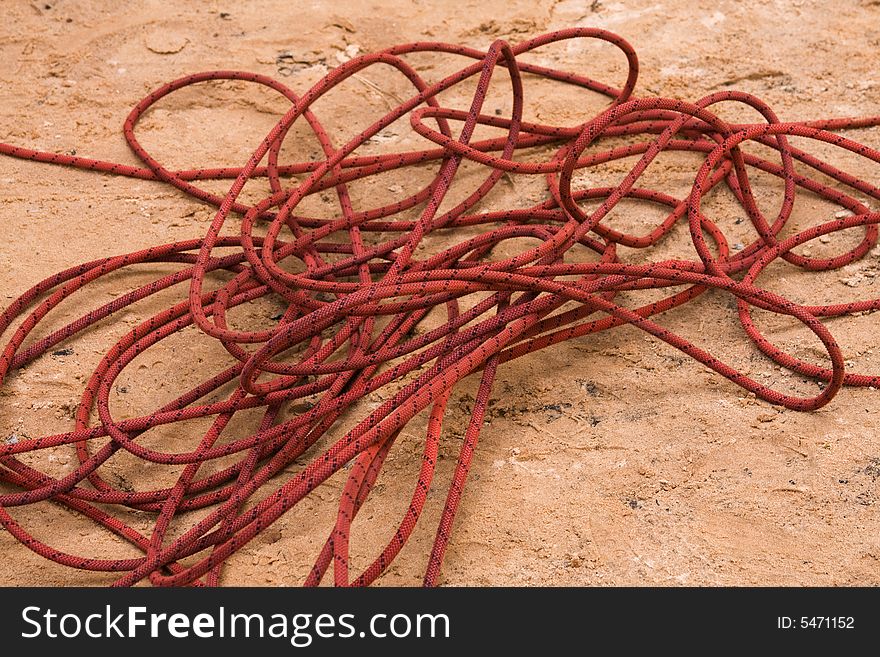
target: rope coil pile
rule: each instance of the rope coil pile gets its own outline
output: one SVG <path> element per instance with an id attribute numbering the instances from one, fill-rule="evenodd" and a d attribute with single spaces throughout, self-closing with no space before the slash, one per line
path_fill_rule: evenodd
<path id="1" fill-rule="evenodd" d="M 61 343 L 69 344 L 95 324 L 163 290 L 188 287 L 188 297 L 136 326 L 109 348 L 85 385 L 71 431 L 0 444 L 0 478 L 11 492 L 0 493 L 0 521 L 8 532 L 37 554 L 68 567 L 119 574 L 114 585 L 217 585 L 225 561 L 334 474 L 351 463 L 336 520 L 304 583 L 317 586 L 331 567 L 336 585 L 367 585 L 381 575 L 404 547 L 422 513 L 433 480 L 448 402 L 458 382 L 475 373 L 480 384 L 424 575 L 425 585 L 436 585 L 499 365 L 573 338 L 629 324 L 664 341 L 762 399 L 804 412 L 826 405 L 843 386 L 878 386 L 880 376 L 846 372 L 842 352 L 822 319 L 879 309 L 880 298 L 805 307 L 761 287 L 757 278 L 779 258 L 808 271 L 829 271 L 862 259 L 877 243 L 880 215 L 853 195 L 880 200 L 880 188 L 789 144 L 789 136 L 819 141 L 880 164 L 880 151 L 840 135 L 835 131 L 880 125 L 880 117 L 784 122 L 760 99 L 737 90 L 714 93 L 696 101 L 633 97 L 638 71 L 637 54 L 625 40 L 604 30 L 581 28 L 553 32 L 513 45 L 498 40 L 486 51 L 443 43 L 414 42 L 358 57 L 329 72 L 302 96 L 270 77 L 231 70 L 193 74 L 160 87 L 136 105 L 124 123 L 124 136 L 142 168 L 0 144 L 0 152 L 8 156 L 166 183 L 218 209 L 204 237 L 87 262 L 55 274 L 23 293 L 0 316 L 0 333 L 12 333 L 0 357 L 0 381 Z M 156 102 L 181 88 L 216 80 L 238 80 L 267 86 L 289 99 L 290 107 L 241 168 L 168 170 L 142 147 L 134 133 L 138 121 Z M 221 344 L 235 362 L 169 403 L 137 417 L 116 419 L 109 408 L 113 384 L 135 357 L 191 324 Z M 772 389 L 655 322 L 653 317 L 690 302 L 711 288 L 733 294 L 744 333 L 766 356 L 791 372 L 823 383 L 815 397 L 802 397 Z M 422 411 L 429 414 L 417 484 L 398 528 L 363 572 L 350 572 L 350 530 L 400 432 Z M 413 95 L 366 129 L 338 145 L 312 110 L 313 103 L 344 80 L 378 63 L 395 67 L 413 86 Z M 14 508 L 48 500 L 79 513 L 137 547 L 142 557 L 105 558 L 61 552 L 14 519 Z M 548 44 L 571 39 L 598 39 L 619 48 L 627 63 L 627 77 L 620 89 L 582 75 L 527 63 L 520 56 Z M 121 295 L 27 345 L 28 337 L 60 303 L 114 272 L 150 263 L 178 263 L 179 270 Z M 605 95 L 611 105 L 581 125 L 560 126 L 523 121 L 525 82 L 535 76 Z M 829 362 L 818 366 L 784 352 L 761 334 L 751 316 L 752 307 L 797 319 L 822 342 Z M 382 207 L 355 208 L 347 188 L 351 182 L 430 165 L 436 172 L 424 189 Z M 638 185 L 643 173 L 661 152 L 692 152 L 702 156 L 686 199 Z M 122 450 L 147 463 L 182 468 L 173 487 L 128 491 L 105 478 L 105 463 Z M 544 176 L 549 198 L 533 207 L 480 211 L 480 202 L 507 173 Z M 755 229 L 754 241 L 733 253 L 723 230 L 701 207 L 705 196 L 726 185 Z M 152 428 L 198 418 L 214 418 L 193 451 L 170 453 L 147 448 L 138 439 Z M 688 222 L 694 257 L 633 264 L 618 259 L 618 246 L 651 250 L 679 223 Z M 400 117 L 408 117 L 412 130 L 430 143 L 422 150 L 371 156 L 354 152 Z M 625 234 L 602 223 L 623 198 L 664 208 L 665 218 L 645 235 Z M 799 193 L 811 192 L 852 213 L 784 237 L 783 233 Z M 274 294 L 287 308 L 270 330 L 230 325 L 226 314 L 240 304 Z M 418 52 L 458 55 L 475 61 L 439 82 L 426 82 L 404 56 Z M 296 121 L 305 121 L 323 149 L 323 160 L 282 163 L 281 146 Z M 827 234 L 858 227 L 865 231 L 860 244 L 835 257 L 812 259 L 794 249 Z M 62 445 L 76 452 L 77 461 L 67 474 L 54 478 L 18 456 Z M 757 170 L 778 177 L 783 183 L 782 204 L 774 218 L 759 210 L 749 177 Z M 577 188 L 574 173 L 619 159 L 630 169 L 615 187 Z M 463 201 L 439 211 L 464 161 L 482 165 L 483 178 Z M 483 113 L 490 81 L 501 74 L 509 82 L 513 108 L 509 117 Z M 332 220 L 300 215 L 302 199 L 325 190 L 335 191 L 340 213 Z M 744 103 L 764 117 L 758 124 L 730 124 L 712 110 L 722 102 Z M 477 78 L 468 111 L 442 107 L 437 94 Z M 382 390 L 385 402 L 360 416 L 343 436 L 338 419 L 369 394 Z M 631 309 L 614 301 L 622 291 L 668 289 L 668 297 Z M 224 435 L 235 414 L 262 408 L 262 420 L 246 435 Z M 239 200 L 244 185 L 254 177 L 267 179 L 272 192 L 252 206 Z M 152 531 L 140 533 L 121 519 L 130 508 L 151 513 Z M 504 259 L 493 257 L 493 248 L 523 237 L 540 241 Z M 445 248 L 420 260 L 417 250 L 431 232 L 442 236 Z M 425 333 L 413 330 L 432 309 L 441 309 L 447 320 Z M 201 188 L 199 180 L 233 180 L 224 197 Z M 308 397 L 314 405 L 286 420 L 279 417 L 285 408 Z M 473 140 L 478 124 L 505 130 L 503 137 Z M 232 456 L 236 462 L 203 475 L 202 465 Z M 220 269 L 230 272 L 227 282 L 211 288 L 207 276 Z M 518 158 L 524 148 L 549 153 L 542 162 Z M 572 256 L 573 247 L 595 251 L 595 261 L 583 262 Z M 772 162 L 746 149 L 753 144 L 776 151 Z M 216 402 L 206 399 L 229 383 L 235 391 Z M 229 231 L 232 215 L 240 215 L 240 231 Z M 461 300 L 477 292 L 481 299 L 470 307 Z M 172 523 L 186 526 L 170 539 Z M 187 512 L 206 510 L 190 523 Z"/>

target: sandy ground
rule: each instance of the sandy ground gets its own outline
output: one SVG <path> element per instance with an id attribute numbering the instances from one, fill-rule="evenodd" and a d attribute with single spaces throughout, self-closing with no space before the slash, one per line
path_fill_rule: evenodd
<path id="1" fill-rule="evenodd" d="M 880 556 L 878 392 L 849 388 L 819 412 L 804 414 L 772 408 L 657 341 L 627 328 L 568 343 L 503 366 L 441 578 L 451 585 L 880 585 Z M 880 113 L 880 2 L 847 0 L 834 6 L 805 0 L 632 2 L 424 0 L 416 2 L 185 2 L 86 0 L 5 0 L 0 10 L 0 140 L 43 149 L 134 163 L 121 137 L 121 124 L 130 107 L 151 89 L 174 77 L 200 70 L 235 68 L 277 76 L 301 90 L 347 55 L 416 39 L 448 40 L 483 47 L 499 36 L 518 41 L 526 35 L 577 24 L 609 28 L 632 42 L 643 64 L 637 93 L 695 99 L 714 90 L 736 87 L 770 101 L 784 120 Z M 202 235 L 212 210 L 158 184 L 103 176 L 0 158 L 0 272 L 0 300 L 7 300 L 55 270 L 101 256 Z M 170 98 L 144 119 L 138 134 L 168 166 L 240 164 L 286 106 L 279 98 L 237 85 L 223 84 Z M 66 429 L 81 386 L 111 338 L 127 331 L 140 315 L 133 313 L 88 333 L 67 356 L 46 356 L 12 377 L 0 395 L 0 436 L 33 436 Z M 341 481 L 337 478 L 232 558 L 224 584 L 288 584 L 301 582 L 330 524 Z M 699 340 L 760 379 L 803 394 L 816 388 L 783 375 L 746 343 L 728 297 L 711 295 L 663 319 L 667 326 Z M 355 566 L 366 564 L 402 513 L 418 466 L 422 423 L 408 428 L 354 529 Z M 190 333 L 154 351 L 117 389 L 116 407 L 129 414 L 169 398 L 175 380 L 196 381 L 214 350 Z M 781 264 L 767 278 L 770 287 L 802 302 L 877 297 L 876 253 L 847 271 L 808 275 Z M 121 542 L 49 504 L 12 512 L 28 527 L 59 548 L 97 555 L 135 553 Z M 0 585 L 106 584 L 107 577 L 56 567 L 0 532 Z M 830 322 L 853 371 L 880 372 L 877 314 Z M 387 585 L 417 584 L 425 565 L 444 494 L 435 491 L 416 534 L 381 583 Z M 546 57 L 609 82 L 622 80 L 619 58 L 607 48 L 559 48 Z M 778 344 L 804 357 L 818 358 L 815 343 L 792 324 L 761 315 L 761 325 Z M 352 98 L 381 113 L 394 87 L 373 70 L 347 89 Z M 529 100 L 530 117 L 571 121 L 585 110 L 539 90 Z M 693 179 L 694 161 L 669 159 L 652 181 L 680 195 Z M 837 208 L 806 197 L 791 222 L 800 228 L 829 219 Z M 463 431 L 474 389 L 470 381 L 455 391 L 451 432 Z M 880 169 L 819 148 L 841 165 L 877 184 Z M 350 109 L 342 98 L 319 107 L 330 126 L 345 126 Z M 446 442 L 438 480 L 448 482 L 459 442 Z M 114 466 L 120 485 L 138 485 L 140 473 L 123 460 Z M 629 208 L 618 225 L 636 226 L 657 220 Z M 770 209 L 779 201 L 778 187 L 767 183 L 758 196 Z M 69 453 L 42 453 L 61 472 L 72 463 Z M 526 182 L 510 189 L 508 202 L 540 191 Z M 660 250 L 668 256 L 687 243 L 684 229 Z M 880 129 L 854 131 L 855 138 L 880 146 Z M 822 248 L 838 253 L 854 236 L 837 236 Z M 113 282 L 93 292 L 96 302 L 111 298 Z M 609 167 L 595 175 L 615 180 L 622 170 Z M 59 319 L 74 317 L 75 307 L 66 306 Z M 737 235 L 732 214 L 723 227 Z M 724 217 L 721 199 L 713 209 Z"/>

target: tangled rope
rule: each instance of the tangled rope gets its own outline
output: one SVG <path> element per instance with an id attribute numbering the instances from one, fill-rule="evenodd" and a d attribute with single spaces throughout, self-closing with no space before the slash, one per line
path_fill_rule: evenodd
<path id="1" fill-rule="evenodd" d="M 371 584 L 395 559 L 420 519 L 434 475 L 449 396 L 463 378 L 479 373 L 479 386 L 423 581 L 436 584 L 499 365 L 566 340 L 629 324 L 664 341 L 762 399 L 804 412 L 825 405 L 844 386 L 878 386 L 880 377 L 847 372 L 841 351 L 822 319 L 878 309 L 880 299 L 825 305 L 803 306 L 759 286 L 757 277 L 777 259 L 810 271 L 834 270 L 862 258 L 877 243 L 879 215 L 851 193 L 880 200 L 879 188 L 788 143 L 791 136 L 823 142 L 879 163 L 880 152 L 832 131 L 880 125 L 880 117 L 781 123 L 767 103 L 737 90 L 714 93 L 696 101 L 633 97 L 639 64 L 628 42 L 604 30 L 580 28 L 549 33 L 512 46 L 498 40 L 486 51 L 442 43 L 412 43 L 357 57 L 331 71 L 302 96 L 267 76 L 231 71 L 200 72 L 165 84 L 137 104 L 124 123 L 124 136 L 143 168 L 0 144 L 0 152 L 9 156 L 166 183 L 218 209 L 204 237 L 96 260 L 57 273 L 24 292 L 0 315 L 0 332 L 14 331 L 0 358 L 0 379 L 132 304 L 175 286 L 189 285 L 188 297 L 139 324 L 109 348 L 85 385 L 72 431 L 0 444 L 0 477 L 9 487 L 0 497 L 0 522 L 18 541 L 49 560 L 78 569 L 118 573 L 117 586 L 149 579 L 154 585 L 218 585 L 224 561 L 346 465 L 350 467 L 333 526 L 305 582 L 318 585 L 332 564 L 336 585 Z M 184 87 L 216 80 L 239 80 L 266 86 L 287 97 L 291 106 L 241 168 L 168 170 L 142 147 L 134 132 L 139 119 L 160 99 Z M 226 348 L 234 362 L 160 408 L 128 419 L 116 419 L 109 408 L 113 383 L 137 355 L 191 324 Z M 773 390 L 654 321 L 653 317 L 691 301 L 712 288 L 735 296 L 739 319 L 749 340 L 778 365 L 823 384 L 813 398 Z M 350 530 L 401 430 L 423 410 L 429 415 L 417 485 L 399 527 L 363 573 L 349 573 Z M 377 63 L 394 67 L 413 85 L 413 96 L 338 146 L 311 108 L 330 88 Z M 143 551 L 138 558 L 99 558 L 61 552 L 36 537 L 9 514 L 12 508 L 48 500 L 81 514 Z M 59 303 L 113 272 L 149 263 L 178 263 L 178 271 L 125 293 L 25 347 L 28 336 Z M 527 63 L 519 57 L 546 44 L 570 39 L 596 39 L 612 44 L 625 56 L 629 72 L 619 89 L 581 75 Z M 611 98 L 608 108 L 581 124 L 566 127 L 523 121 L 525 75 L 585 89 Z M 815 365 L 783 351 L 760 333 L 751 316 L 752 307 L 797 319 L 822 341 L 830 363 Z M 351 182 L 415 167 L 437 171 L 422 190 L 381 207 L 355 208 L 347 189 Z M 671 151 L 698 153 L 702 159 L 686 199 L 636 184 L 658 154 Z M 149 464 L 181 468 L 172 487 L 126 491 L 110 483 L 101 469 L 120 450 Z M 549 197 L 533 207 L 478 211 L 478 204 L 506 174 L 544 175 Z M 733 252 L 721 225 L 702 211 L 702 200 L 718 186 L 729 188 L 755 229 L 755 241 Z M 214 418 L 193 451 L 171 453 L 146 448 L 139 439 L 152 428 L 199 418 Z M 631 264 L 618 259 L 618 246 L 648 250 L 686 220 L 696 257 Z M 666 217 L 644 236 L 623 233 L 602 223 L 623 198 L 665 208 Z M 401 116 L 431 145 L 421 150 L 371 156 L 354 152 Z M 850 211 L 789 237 L 782 234 L 799 194 L 806 190 Z M 229 309 L 267 295 L 283 300 L 286 309 L 271 329 L 257 330 L 228 324 Z M 476 61 L 438 82 L 426 82 L 404 56 L 416 52 L 447 53 Z M 281 163 L 282 144 L 295 122 L 304 120 L 323 148 L 323 160 Z M 856 227 L 865 229 L 860 244 L 833 258 L 810 258 L 794 250 L 818 237 Z M 772 219 L 758 208 L 749 178 L 754 171 L 767 172 L 783 181 L 782 206 Z M 62 446 L 75 451 L 77 461 L 64 476 L 53 477 L 16 456 Z M 617 160 L 632 164 L 617 186 L 577 189 L 574 172 Z M 464 161 L 483 165 L 483 179 L 462 201 L 441 212 L 441 206 Z M 500 73 L 508 77 L 513 109 L 508 117 L 482 113 L 491 78 Z M 300 213 L 301 200 L 323 190 L 336 191 L 339 216 L 324 220 Z M 437 95 L 474 77 L 478 79 L 468 111 L 440 106 Z M 764 117 L 758 124 L 730 124 L 711 110 L 722 101 L 744 104 Z M 614 301 L 622 291 L 670 289 L 664 299 L 632 309 Z M 223 435 L 236 413 L 262 408 L 262 420 L 245 435 Z M 244 185 L 253 178 L 267 178 L 271 192 L 252 206 L 239 200 Z M 120 519 L 129 508 L 152 514 L 152 531 L 142 533 Z M 492 250 L 521 238 L 537 238 L 539 244 L 498 260 Z M 430 233 L 441 235 L 447 248 L 419 259 L 417 249 Z M 445 323 L 421 333 L 413 330 L 433 308 L 445 313 Z M 234 179 L 224 197 L 201 188 L 199 180 Z M 503 137 L 473 140 L 477 125 L 505 130 Z M 370 411 L 356 402 L 381 389 L 385 402 Z M 750 143 L 776 151 L 776 163 L 745 150 Z M 340 417 L 354 408 L 362 414 L 343 436 Z M 550 154 L 542 161 L 517 160 L 524 148 Z M 311 400 L 288 420 L 279 416 L 296 400 Z M 229 271 L 228 280 L 209 289 L 210 272 Z M 232 214 L 241 216 L 239 233 L 223 232 Z M 235 390 L 214 401 L 206 399 L 228 384 Z M 206 468 L 202 466 L 232 457 L 234 464 Z M 172 522 L 187 525 L 169 539 Z M 187 526 L 188 511 L 205 510 Z M 585 263 L 582 246 L 598 255 Z"/>

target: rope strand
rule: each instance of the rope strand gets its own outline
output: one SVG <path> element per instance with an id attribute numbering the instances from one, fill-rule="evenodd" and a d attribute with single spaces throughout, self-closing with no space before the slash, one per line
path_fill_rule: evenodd
<path id="1" fill-rule="evenodd" d="M 513 45 L 497 40 L 485 52 L 454 44 L 416 42 L 357 57 L 331 71 L 302 95 L 267 76 L 235 71 L 202 72 L 167 83 L 139 102 L 124 122 L 123 135 L 142 167 L 0 144 L 0 153 L 16 158 L 165 183 L 217 210 L 203 237 L 86 262 L 51 276 L 20 295 L 0 314 L 0 333 L 13 332 L 0 355 L 0 382 L 61 343 L 70 344 L 92 326 L 157 293 L 177 289 L 180 301 L 137 325 L 109 347 L 85 385 L 71 431 L 0 444 L 0 478 L 14 490 L 0 495 L 0 522 L 13 537 L 44 558 L 72 568 L 119 574 L 114 585 L 218 585 L 226 560 L 333 475 L 351 463 L 336 519 L 304 583 L 318 586 L 332 565 L 336 585 L 369 585 L 387 569 L 409 539 L 425 507 L 435 474 L 449 398 L 462 379 L 480 372 L 479 388 L 423 577 L 425 585 L 437 585 L 498 369 L 506 362 L 575 338 L 629 324 L 658 338 L 765 401 L 805 412 L 824 406 L 845 386 L 880 386 L 880 376 L 845 371 L 842 351 L 822 319 L 878 310 L 880 298 L 806 306 L 759 286 L 758 279 L 779 259 L 810 272 L 838 269 L 864 257 L 877 244 L 880 215 L 852 194 L 880 201 L 879 187 L 788 143 L 789 136 L 822 142 L 878 164 L 880 151 L 837 132 L 880 125 L 880 117 L 782 122 L 765 102 L 741 91 L 717 92 L 696 101 L 634 97 L 639 61 L 627 41 L 602 29 L 577 28 L 553 32 Z M 241 167 L 168 170 L 143 147 L 135 135 L 137 124 L 157 101 L 183 88 L 230 79 L 266 86 L 288 99 L 290 107 Z M 115 418 L 109 405 L 114 383 L 135 357 L 192 324 L 222 345 L 234 361 L 160 408 L 128 419 Z M 782 368 L 821 383 L 818 394 L 804 397 L 770 388 L 658 323 L 657 316 L 692 302 L 710 289 L 732 294 L 746 338 Z M 416 486 L 404 516 L 385 546 L 362 572 L 351 571 L 350 540 L 353 522 L 374 488 L 398 435 L 423 411 L 429 416 Z M 362 70 L 380 64 L 393 66 L 413 86 L 413 95 L 364 130 L 339 140 L 325 128 L 312 106 L 331 89 Z M 138 558 L 98 558 L 61 552 L 14 519 L 14 508 L 48 501 L 79 513 L 142 551 Z M 621 88 L 588 77 L 524 62 L 519 57 L 546 44 L 573 39 L 596 39 L 618 48 L 628 65 Z M 536 76 L 607 96 L 608 107 L 581 125 L 565 126 L 523 121 L 527 82 Z M 154 263 L 180 264 L 180 269 L 121 295 L 37 340 L 28 339 L 59 304 L 112 273 Z M 786 353 L 761 334 L 752 317 L 752 307 L 797 319 L 822 342 L 828 360 L 819 366 Z M 382 174 L 402 176 L 415 167 L 437 171 L 423 189 L 378 207 L 355 208 L 348 186 Z M 106 462 L 120 450 L 145 463 L 181 468 L 172 487 L 124 491 L 105 478 Z M 662 152 L 688 152 L 702 158 L 685 198 L 645 186 L 643 175 Z M 544 176 L 548 198 L 532 207 L 483 210 L 479 205 L 506 174 Z M 754 228 L 754 240 L 733 252 L 722 226 L 703 209 L 703 199 L 726 188 Z M 144 432 L 198 418 L 213 420 L 189 452 L 165 453 L 138 442 Z M 618 245 L 649 252 L 687 221 L 693 258 L 628 263 L 619 259 Z M 783 233 L 799 197 L 807 191 L 849 211 L 791 236 Z M 605 222 L 623 199 L 664 209 L 665 217 L 643 236 L 620 232 Z M 369 139 L 404 116 L 425 149 L 381 155 L 356 154 Z M 462 56 L 474 62 L 437 82 L 426 81 L 405 59 L 414 52 Z M 270 295 L 286 305 L 269 330 L 227 320 L 234 307 Z M 282 163 L 281 148 L 296 121 L 304 121 L 322 146 L 323 159 Z M 858 245 L 834 257 L 812 258 L 793 250 L 825 235 L 858 227 L 865 234 Z M 78 462 L 64 476 L 54 477 L 20 456 L 60 446 L 74 449 Z M 776 217 L 765 216 L 755 199 L 753 175 L 758 170 L 782 181 L 782 201 Z M 628 172 L 614 186 L 579 188 L 574 173 L 610 162 L 627 162 Z M 512 112 L 506 117 L 482 113 L 491 80 L 500 74 L 509 88 Z M 329 219 L 303 215 L 302 199 L 327 190 L 335 191 L 340 214 Z M 466 184 L 458 173 L 464 162 L 480 167 L 484 176 L 453 207 L 441 211 L 452 187 Z M 718 103 L 739 103 L 759 112 L 762 123 L 728 124 L 713 111 Z M 472 78 L 478 79 L 467 111 L 441 106 L 438 96 Z M 668 297 L 633 309 L 621 304 L 621 291 L 668 290 Z M 262 417 L 246 435 L 227 436 L 233 417 L 249 409 L 262 409 Z M 150 532 L 140 532 L 120 519 L 125 508 L 147 512 L 155 518 Z M 270 193 L 251 206 L 239 195 L 252 179 L 267 179 Z M 540 243 L 496 259 L 497 247 L 524 237 Z M 413 331 L 434 308 L 445 314 L 445 322 L 421 334 Z M 442 235 L 444 249 L 423 258 L 419 249 L 429 234 Z M 385 403 L 358 415 L 358 402 L 380 390 Z M 198 186 L 205 180 L 232 180 L 222 197 Z M 502 137 L 473 139 L 478 125 L 505 131 Z M 210 290 L 208 273 L 227 270 L 227 281 Z M 748 149 L 755 143 L 779 159 L 771 162 Z M 521 159 L 525 149 L 545 153 L 542 161 Z M 232 215 L 241 216 L 239 234 L 229 233 Z M 186 512 L 200 509 L 199 520 L 189 523 Z M 580 246 L 597 257 L 583 263 Z M 356 419 L 346 432 L 345 414 Z M 230 383 L 235 390 L 216 397 Z"/>

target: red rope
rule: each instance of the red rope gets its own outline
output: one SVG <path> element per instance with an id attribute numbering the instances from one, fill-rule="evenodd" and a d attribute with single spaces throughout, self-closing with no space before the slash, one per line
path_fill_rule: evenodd
<path id="1" fill-rule="evenodd" d="M 823 406 L 844 386 L 878 386 L 880 376 L 846 372 L 840 348 L 821 319 L 877 310 L 880 299 L 806 307 L 758 286 L 757 278 L 778 258 L 806 270 L 828 271 L 861 259 L 877 242 L 879 217 L 851 193 L 880 199 L 880 188 L 789 144 L 790 135 L 820 141 L 880 163 L 879 151 L 833 132 L 880 125 L 880 117 L 786 123 L 759 99 L 739 91 L 714 93 L 695 102 L 633 96 L 638 70 L 636 54 L 626 40 L 602 30 L 583 28 L 554 32 L 510 46 L 499 40 L 485 52 L 443 43 L 413 43 L 358 57 L 330 72 L 302 96 L 266 76 L 224 70 L 191 75 L 164 85 L 137 104 L 124 123 L 124 136 L 143 168 L 0 144 L 0 154 L 166 183 L 218 209 L 204 237 L 91 261 L 56 274 L 25 292 L 0 315 L 0 332 L 13 332 L 0 357 L 0 379 L 136 302 L 186 282 L 189 297 L 141 323 L 111 346 L 85 385 L 72 431 L 0 444 L 0 478 L 15 489 L 0 496 L 0 522 L 16 539 L 45 558 L 73 568 L 121 573 L 116 585 L 132 585 L 147 577 L 157 585 L 218 584 L 224 561 L 346 464 L 351 464 L 335 523 L 305 583 L 318 585 L 332 563 L 336 585 L 369 584 L 385 571 L 406 543 L 422 513 L 435 472 L 448 400 L 461 379 L 481 371 L 480 384 L 426 570 L 425 584 L 436 585 L 498 369 L 505 362 L 570 339 L 628 324 L 657 337 L 766 401 L 806 412 Z M 215 80 L 242 80 L 267 86 L 287 97 L 291 106 L 242 167 L 169 171 L 145 150 L 134 135 L 138 120 L 160 99 L 182 88 Z M 123 421 L 112 416 L 109 399 L 115 381 L 136 356 L 191 324 L 222 344 L 236 362 L 159 409 Z M 733 294 L 746 336 L 781 367 L 823 383 L 814 397 L 799 397 L 767 387 L 654 321 L 654 317 L 693 300 L 709 288 Z M 378 557 L 362 573 L 350 573 L 350 530 L 401 430 L 424 409 L 430 409 L 419 476 L 407 511 Z M 311 109 L 317 99 L 357 72 L 379 63 L 393 66 L 413 84 L 414 94 L 372 125 L 338 146 Z M 139 558 L 103 559 L 64 553 L 39 540 L 10 514 L 10 509 L 47 500 L 78 512 L 142 550 Z M 26 346 L 27 338 L 58 304 L 109 273 L 155 262 L 181 263 L 181 269 L 118 297 Z M 628 73 L 620 90 L 587 77 L 523 62 L 518 57 L 546 44 L 569 39 L 597 39 L 615 45 L 627 59 Z M 522 121 L 527 73 L 597 92 L 612 99 L 609 107 L 583 124 L 566 127 Z M 818 366 L 785 353 L 761 334 L 751 318 L 752 306 L 798 319 L 823 342 L 831 364 Z M 354 208 L 347 185 L 379 174 L 435 165 L 432 182 L 411 195 L 375 208 Z M 104 479 L 104 463 L 121 449 L 150 464 L 184 467 L 171 488 L 123 491 Z M 664 151 L 687 151 L 702 156 L 686 199 L 637 185 L 645 170 Z M 478 212 L 478 205 L 505 173 L 545 176 L 549 199 L 532 207 Z M 733 193 L 755 230 L 755 241 L 732 254 L 724 230 L 702 210 L 702 199 L 723 184 Z M 145 447 L 138 438 L 152 428 L 205 416 L 214 420 L 192 452 L 168 453 Z M 629 264 L 618 259 L 617 245 L 650 250 L 681 221 L 688 221 L 695 258 Z M 645 236 L 625 234 L 602 223 L 624 197 L 667 208 L 667 216 Z M 414 132 L 434 144 L 422 150 L 374 156 L 353 154 L 374 135 L 406 115 Z M 811 192 L 853 213 L 783 238 L 783 231 L 801 192 Z M 229 309 L 269 294 L 283 299 L 287 308 L 271 330 L 228 325 Z M 453 53 L 476 61 L 438 82 L 426 82 L 403 57 L 414 52 Z M 305 120 L 323 149 L 322 160 L 282 164 L 280 149 L 295 121 Z M 793 250 L 825 234 L 862 226 L 865 236 L 857 246 L 833 258 L 809 258 Z M 61 478 L 51 476 L 16 456 L 62 445 L 76 450 L 77 464 Z M 619 159 L 633 164 L 617 186 L 576 189 L 573 172 Z M 775 218 L 764 215 L 755 201 L 750 175 L 758 169 L 783 181 L 783 200 Z M 464 160 L 484 166 L 484 178 L 463 201 L 441 213 L 443 202 Z M 491 78 L 501 73 L 509 80 L 513 105 L 509 118 L 482 113 Z M 329 188 L 337 194 L 340 215 L 330 220 L 298 214 L 303 198 Z M 371 392 L 384 390 L 386 400 L 340 437 L 341 416 Z M 478 81 L 467 112 L 440 106 L 437 95 L 475 76 Z M 634 309 L 615 303 L 619 291 L 685 287 L 661 300 Z M 749 105 L 764 118 L 760 124 L 729 124 L 712 111 L 722 101 Z M 263 408 L 262 419 L 249 435 L 230 438 L 223 434 L 236 412 Z M 107 509 L 134 508 L 156 516 L 151 533 L 140 533 Z M 244 186 L 252 178 L 267 178 L 272 192 L 253 206 L 238 200 Z M 502 260 L 492 256 L 495 246 L 522 237 L 537 238 L 541 243 Z M 446 322 L 420 335 L 412 332 L 430 310 L 445 309 Z M 418 249 L 430 232 L 442 234 L 446 249 L 420 259 Z M 196 508 L 207 512 L 173 539 L 168 528 Z M 199 188 L 198 181 L 234 179 L 224 197 Z M 314 404 L 290 419 L 280 420 L 283 409 L 307 397 Z M 473 140 L 478 124 L 504 129 L 505 137 Z M 221 268 L 231 273 L 229 282 L 210 290 L 206 275 Z M 551 154 L 543 161 L 519 160 L 520 151 L 538 146 Z M 776 163 L 744 149 L 753 142 L 777 152 Z M 598 254 L 596 261 L 578 262 L 572 249 L 577 243 Z M 203 465 L 228 456 L 238 461 L 206 475 Z M 242 215 L 239 235 L 222 233 L 232 213 Z M 230 382 L 236 390 L 215 402 L 205 399 Z M 481 292 L 481 301 L 468 308 L 463 297 Z M 335 440 L 323 452 L 315 445 L 329 435 Z M 402 218 L 416 208 L 418 220 Z"/>

